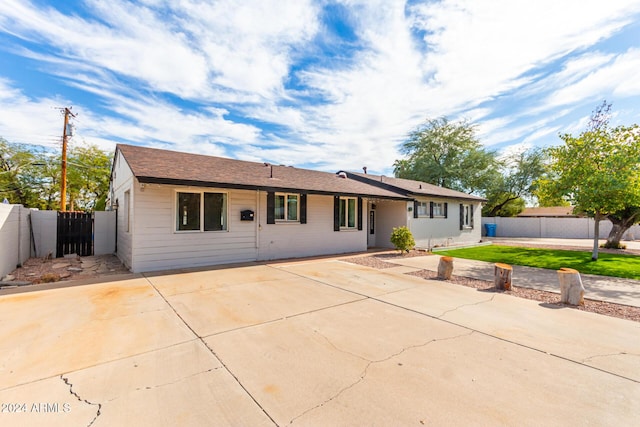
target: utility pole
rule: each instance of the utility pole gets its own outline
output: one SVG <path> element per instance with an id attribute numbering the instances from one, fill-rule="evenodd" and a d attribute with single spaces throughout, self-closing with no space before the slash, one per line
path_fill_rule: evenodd
<path id="1" fill-rule="evenodd" d="M 67 171 L 67 141 L 68 133 L 67 131 L 69 123 L 69 116 L 76 117 L 72 112 L 71 114 L 70 108 L 64 107 L 64 118 L 63 139 L 62 144 L 61 179 L 60 202 L 60 211 L 64 212 L 66 211 Z"/>

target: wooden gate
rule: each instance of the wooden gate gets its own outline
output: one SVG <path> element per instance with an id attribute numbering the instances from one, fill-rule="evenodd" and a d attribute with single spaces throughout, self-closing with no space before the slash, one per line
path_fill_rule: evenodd
<path id="1" fill-rule="evenodd" d="M 58 212 L 57 221 L 57 234 L 56 257 L 61 257 L 67 254 L 77 254 L 80 256 L 88 256 L 93 255 L 93 226 L 94 222 L 92 213 L 74 212 Z"/>

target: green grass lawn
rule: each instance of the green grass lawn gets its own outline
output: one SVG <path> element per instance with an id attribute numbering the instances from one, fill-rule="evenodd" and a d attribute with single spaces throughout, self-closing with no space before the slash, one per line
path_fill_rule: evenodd
<path id="1" fill-rule="evenodd" d="M 552 250 L 548 249 L 516 247 L 492 245 L 460 249 L 456 249 L 436 252 L 440 255 L 446 255 L 461 258 L 492 262 L 499 262 L 514 265 L 529 266 L 557 270 L 563 267 L 573 268 L 582 273 L 636 279 L 640 280 L 640 256 L 599 253 L 599 259 L 595 262 L 591 260 L 591 251 Z"/>

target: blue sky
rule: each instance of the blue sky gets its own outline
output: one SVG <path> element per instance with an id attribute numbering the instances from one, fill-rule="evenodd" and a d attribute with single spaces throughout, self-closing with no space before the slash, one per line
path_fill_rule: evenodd
<path id="1" fill-rule="evenodd" d="M 401 157 L 398 148 L 410 131 L 429 117 L 465 118 L 477 125 L 481 143 L 500 152 L 560 144 L 558 133 L 580 133 L 593 109 L 605 99 L 613 104 L 613 124 L 640 124 L 640 2 L 636 0 L 536 0 L 466 0 L 422 1 L 368 0 L 323 1 L 305 0 L 200 0 L 84 1 L 3 0 L 0 5 L 0 135 L 11 142 L 37 144 L 59 150 L 63 119 L 57 107 L 72 106 L 77 116 L 72 144 L 94 143 L 109 151 L 119 142 L 331 171 L 341 169 L 391 174 L 393 161 Z"/>

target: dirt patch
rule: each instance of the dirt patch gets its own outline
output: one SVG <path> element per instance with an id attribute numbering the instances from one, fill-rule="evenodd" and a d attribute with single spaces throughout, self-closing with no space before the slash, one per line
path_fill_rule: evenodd
<path id="1" fill-rule="evenodd" d="M 50 259 L 46 258 L 30 258 L 19 268 L 10 273 L 13 278 L 12 282 L 28 282 L 32 284 L 49 283 L 60 281 L 65 281 L 94 278 L 104 276 L 129 273 L 129 270 L 124 267 L 118 258 L 113 255 L 87 256 L 86 257 L 72 256 L 61 258 Z"/>
<path id="2" fill-rule="evenodd" d="M 486 292 L 495 292 L 542 302 L 547 306 L 556 307 L 564 307 L 640 322 L 640 307 L 636 307 L 587 299 L 584 306 L 573 306 L 561 303 L 559 294 L 530 288 L 514 287 L 509 291 L 501 291 L 494 288 L 493 282 L 453 275 L 450 280 L 443 280 L 443 282 L 470 287 Z M 432 256 L 428 253 L 419 251 L 413 251 L 408 254 L 402 255 L 395 253 L 376 254 L 360 257 L 345 258 L 344 261 L 379 269 L 394 267 L 399 265 L 384 261 L 390 259 L 399 259 L 404 256 Z M 408 274 L 430 280 L 442 280 L 437 278 L 437 272 L 429 270 L 419 270 Z"/>

